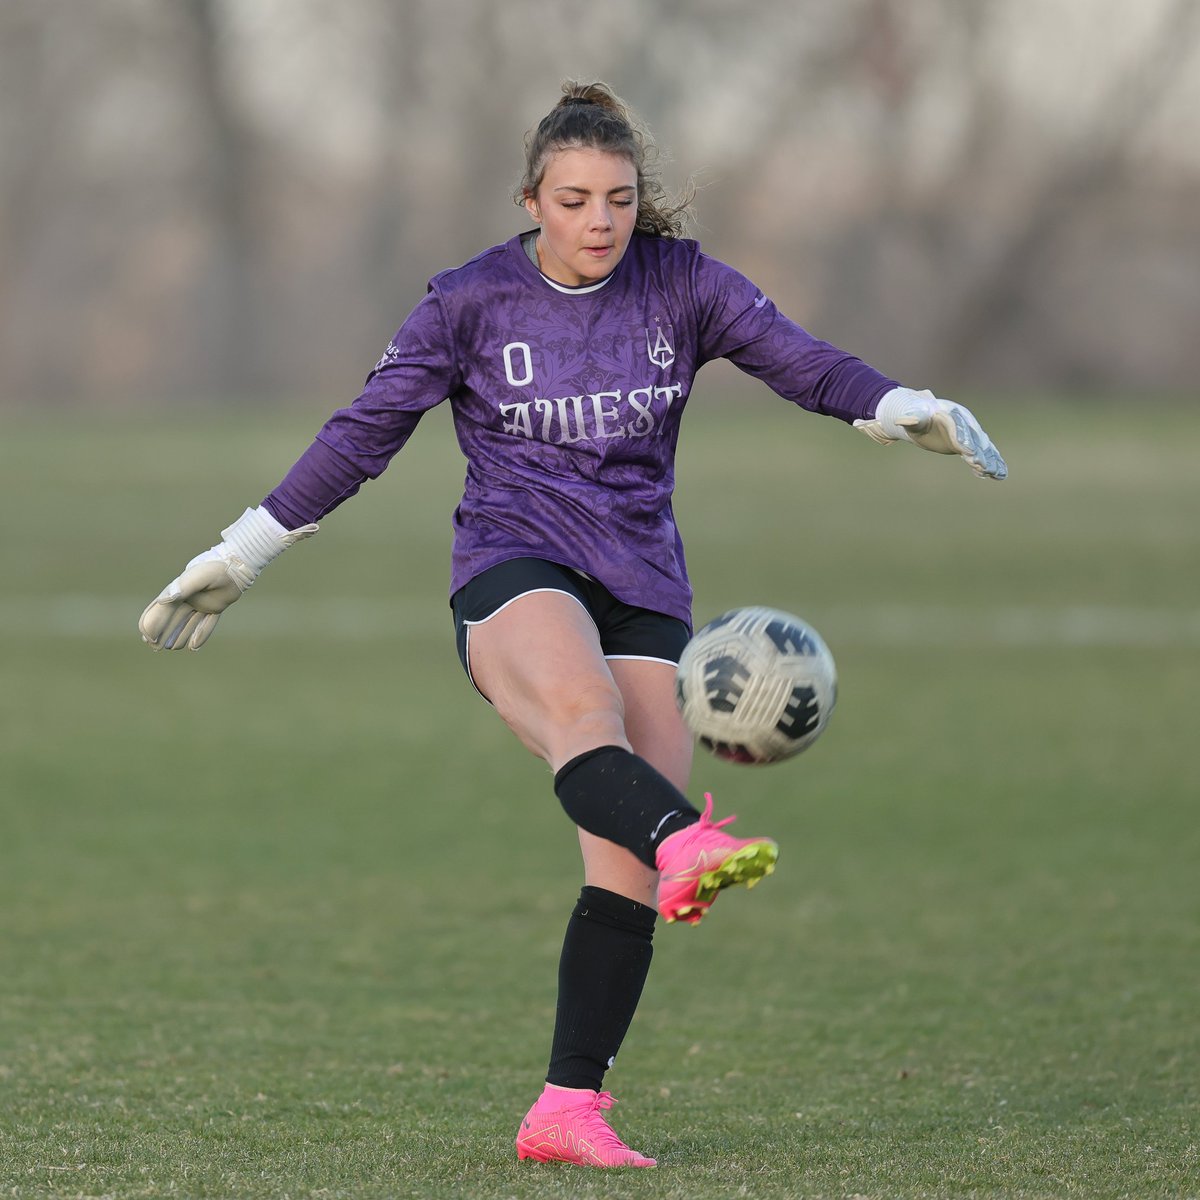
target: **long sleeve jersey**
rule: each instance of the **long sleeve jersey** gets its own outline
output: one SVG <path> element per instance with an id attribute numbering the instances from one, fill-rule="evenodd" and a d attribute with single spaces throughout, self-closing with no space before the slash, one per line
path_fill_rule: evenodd
<path id="1" fill-rule="evenodd" d="M 481 571 L 511 558 L 539 556 L 595 577 L 621 600 L 690 622 L 692 593 L 672 505 L 674 459 L 681 421 L 698 370 L 705 362 L 723 357 L 802 408 L 851 422 L 873 416 L 878 399 L 896 384 L 858 359 L 811 335 L 788 318 L 745 276 L 702 252 L 696 241 L 635 235 L 615 271 L 598 284 L 569 289 L 540 274 L 518 236 L 431 280 L 427 293 L 393 338 L 353 404 L 336 412 L 264 505 L 289 528 L 318 519 L 381 473 L 409 438 L 423 413 L 448 398 L 466 467 L 465 491 L 453 517 L 451 594 Z"/>

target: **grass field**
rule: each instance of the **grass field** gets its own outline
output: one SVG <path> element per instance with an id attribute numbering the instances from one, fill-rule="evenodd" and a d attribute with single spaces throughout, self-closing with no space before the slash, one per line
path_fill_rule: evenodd
<path id="1" fill-rule="evenodd" d="M 455 659 L 444 594 L 450 514 L 463 472 L 444 412 L 436 412 L 389 471 L 274 567 L 197 655 L 153 655 L 138 642 L 134 622 L 151 595 L 289 466 L 324 413 L 5 416 L 0 435 L 5 562 L 0 615 L 0 1190 L 5 1197 L 1193 1197 L 1200 1196 L 1200 503 L 1198 410 L 979 404 L 1013 471 L 1004 487 L 977 483 L 959 463 L 867 440 L 766 399 L 689 413 L 681 451 L 678 511 L 690 549 L 700 620 L 740 602 L 799 610 L 823 630 L 840 664 L 840 708 L 821 743 L 794 763 L 755 771 L 698 759 L 694 789 L 781 842 L 780 870 L 758 891 L 725 897 L 700 929 L 661 928 L 645 1001 L 610 1080 L 616 1129 L 662 1163 L 658 1171 L 603 1173 L 516 1163 L 511 1137 L 545 1069 L 558 945 L 579 882 L 572 827 L 554 802 L 546 769 L 524 753 L 471 691 Z"/>

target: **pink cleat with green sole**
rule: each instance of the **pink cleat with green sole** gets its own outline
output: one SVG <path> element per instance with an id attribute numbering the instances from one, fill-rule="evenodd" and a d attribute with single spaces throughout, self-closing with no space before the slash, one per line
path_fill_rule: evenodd
<path id="1" fill-rule="evenodd" d="M 713 803 L 711 794 L 705 793 L 706 807 L 699 821 L 667 837 L 657 849 L 656 861 L 660 876 L 657 897 L 658 912 L 668 922 L 699 923 L 721 889 L 742 883 L 749 888 L 774 871 L 778 853 L 777 843 L 767 838 L 736 839 L 722 831 L 735 818 L 731 816 L 718 822 L 711 821 Z"/>
<path id="2" fill-rule="evenodd" d="M 531 1159 L 541 1162 L 557 1162 L 605 1168 L 618 1167 L 655 1167 L 656 1161 L 640 1154 L 626 1145 L 608 1124 L 602 1113 L 616 1102 L 610 1093 L 558 1087 L 549 1083 L 523 1120 L 515 1142 L 519 1160 Z"/>

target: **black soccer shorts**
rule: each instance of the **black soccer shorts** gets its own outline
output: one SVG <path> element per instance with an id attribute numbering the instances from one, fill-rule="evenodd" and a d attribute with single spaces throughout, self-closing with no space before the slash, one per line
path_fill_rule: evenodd
<path id="1" fill-rule="evenodd" d="M 519 597 L 536 591 L 556 591 L 569 595 L 580 603 L 596 626 L 605 659 L 639 659 L 676 664 L 692 632 L 687 624 L 671 616 L 622 602 L 597 581 L 572 568 L 541 559 L 525 557 L 504 561 L 473 578 L 451 597 L 459 658 L 471 679 L 468 648 L 471 626 L 482 624 Z"/>

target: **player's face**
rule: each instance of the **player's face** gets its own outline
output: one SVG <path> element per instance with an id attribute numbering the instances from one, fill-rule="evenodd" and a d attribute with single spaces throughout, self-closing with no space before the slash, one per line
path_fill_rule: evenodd
<path id="1" fill-rule="evenodd" d="M 597 282 L 614 271 L 628 246 L 637 217 L 637 170 L 631 161 L 624 156 L 594 149 L 571 148 L 558 151 L 549 158 L 537 194 L 526 198 L 525 206 L 541 228 L 538 240 L 539 261 L 542 271 L 554 281 L 575 287 Z"/>

